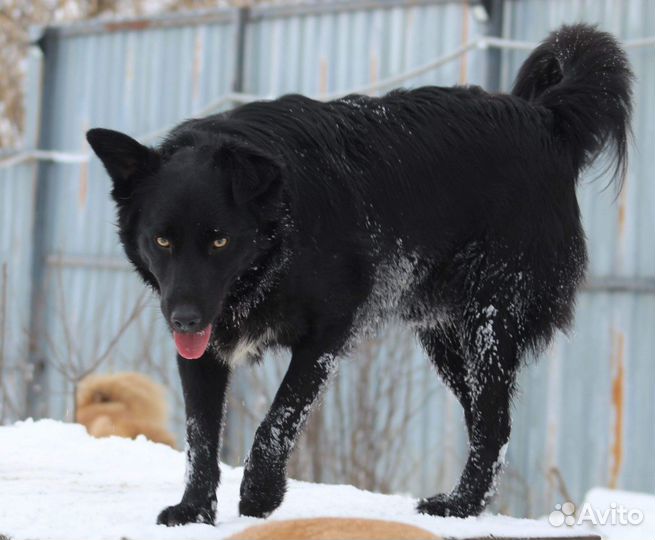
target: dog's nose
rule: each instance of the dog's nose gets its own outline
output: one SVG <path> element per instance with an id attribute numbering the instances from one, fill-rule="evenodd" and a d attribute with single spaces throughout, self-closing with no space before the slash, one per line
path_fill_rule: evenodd
<path id="1" fill-rule="evenodd" d="M 175 308 L 171 315 L 171 321 L 175 331 L 188 332 L 196 331 L 201 320 L 201 315 L 198 309 L 189 305 L 184 305 Z"/>

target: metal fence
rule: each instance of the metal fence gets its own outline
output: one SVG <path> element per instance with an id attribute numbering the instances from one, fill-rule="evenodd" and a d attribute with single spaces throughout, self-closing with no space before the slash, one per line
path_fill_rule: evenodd
<path id="1" fill-rule="evenodd" d="M 624 39 L 637 76 L 634 149 L 625 189 L 616 201 L 610 190 L 602 192 L 603 180 L 585 185 L 579 194 L 591 251 L 590 279 L 578 305 L 575 330 L 569 338 L 560 336 L 545 358 L 524 370 L 499 507 L 519 515 L 545 514 L 567 494 L 578 502 L 590 486 L 601 485 L 653 492 L 655 488 L 654 440 L 655 254 L 653 239 L 655 116 L 655 5 L 654 0 L 508 0 L 492 2 L 491 20 L 480 20 L 481 5 L 460 1 L 359 1 L 200 12 L 134 20 L 93 22 L 46 28 L 36 33 L 29 59 L 26 149 L 0 157 L 0 271 L 0 419 L 7 421 L 27 415 L 72 419 L 74 383 L 92 368 L 101 371 L 133 369 L 149 373 L 170 386 L 174 426 L 180 434 L 182 418 L 173 350 L 158 313 L 158 306 L 131 272 L 117 243 L 108 181 L 97 159 L 90 160 L 83 133 L 95 125 L 122 130 L 150 143 L 176 122 L 261 96 L 298 92 L 322 98 L 352 91 L 375 93 L 400 85 L 471 83 L 506 90 L 532 44 L 563 22 L 590 21 Z M 378 487 L 423 495 L 452 487 L 467 451 L 462 413 L 409 337 L 392 329 L 382 342 L 359 351 L 362 357 L 406 356 L 411 376 L 395 397 L 421 406 L 404 424 L 398 473 Z M 242 458 L 256 425 L 252 412 L 263 409 L 284 365 L 284 359 L 272 359 L 258 371 L 259 386 L 253 385 L 253 373 L 245 368 L 234 383 L 225 457 L 235 462 Z M 346 361 L 334 388 L 327 393 L 320 422 L 328 431 L 339 422 L 338 408 L 360 388 L 358 357 Z M 324 481 L 353 480 L 337 468 L 317 475 Z M 371 380 L 383 381 L 385 373 L 370 371 Z M 298 470 L 317 477 L 316 471 L 298 464 Z"/>

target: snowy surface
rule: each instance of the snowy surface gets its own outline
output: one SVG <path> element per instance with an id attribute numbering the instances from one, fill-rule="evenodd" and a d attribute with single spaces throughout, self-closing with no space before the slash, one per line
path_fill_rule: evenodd
<path id="1" fill-rule="evenodd" d="M 88 436 L 82 426 L 46 420 L 36 422 L 28 421 L 0 428 L 0 534 L 13 539 L 85 539 L 216 539 L 223 538 L 261 520 L 239 517 L 237 507 L 242 468 L 223 467 L 223 479 L 219 491 L 219 514 L 217 527 L 196 524 L 172 528 L 155 525 L 156 516 L 164 506 L 178 502 L 183 489 L 184 455 L 165 446 L 140 439 L 134 441 L 120 438 L 94 439 Z M 511 536 L 537 536 L 548 537 L 585 533 L 588 529 L 570 528 L 556 529 L 546 522 L 488 515 L 469 519 L 443 518 L 417 515 L 414 510 L 416 501 L 408 496 L 375 494 L 344 485 L 324 485 L 291 481 L 285 502 L 270 518 L 276 520 L 302 517 L 345 516 L 388 519 L 414 524 L 448 537 Z"/>
<path id="2" fill-rule="evenodd" d="M 587 493 L 583 504 L 589 504 L 594 511 L 596 521 L 594 528 L 602 537 L 608 540 L 636 540 L 655 539 L 655 495 L 600 488 L 594 488 Z M 600 521 L 608 509 L 617 509 L 621 507 L 628 510 L 636 510 L 644 516 L 638 525 L 633 524 L 628 521 L 628 525 L 618 519 L 611 520 L 611 513 L 604 523 Z M 582 509 L 577 509 L 580 514 Z"/>

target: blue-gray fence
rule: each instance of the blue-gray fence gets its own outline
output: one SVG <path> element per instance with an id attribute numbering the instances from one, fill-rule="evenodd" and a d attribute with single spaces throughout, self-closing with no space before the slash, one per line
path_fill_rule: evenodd
<path id="1" fill-rule="evenodd" d="M 131 272 L 117 243 L 108 181 L 97 159 L 90 159 L 83 133 L 92 126 L 114 127 L 151 143 L 178 121 L 260 96 L 271 97 L 290 91 L 324 98 L 355 90 L 373 94 L 400 85 L 472 83 L 506 90 L 531 45 L 563 22 L 590 21 L 614 33 L 625 42 L 637 76 L 633 152 L 625 188 L 616 201 L 611 190 L 602 192 L 603 180 L 585 185 L 579 192 L 591 253 L 590 278 L 579 302 L 574 333 L 559 337 L 546 356 L 523 372 L 500 507 L 521 515 L 544 514 L 566 494 L 579 501 L 590 486 L 603 485 L 653 492 L 655 488 L 654 440 L 655 254 L 653 239 L 655 116 L 655 2 L 651 0 L 497 0 L 489 13 L 474 1 L 359 1 L 205 11 L 135 20 L 89 22 L 35 30 L 28 60 L 26 147 L 0 156 L 0 419 L 8 421 L 28 415 L 72 419 L 74 382 L 90 370 L 108 371 L 131 369 L 147 372 L 177 390 L 173 350 L 156 304 Z M 392 399 L 422 405 L 404 424 L 400 463 L 386 460 L 388 482 L 375 485 L 422 495 L 452 487 L 467 448 L 461 412 L 414 345 L 392 329 L 381 345 L 360 353 L 379 356 L 406 355 L 413 377 Z M 261 410 L 279 375 L 284 358 L 260 369 L 256 385 L 247 369 L 236 381 L 226 447 L 228 459 L 240 460 L 254 429 L 255 419 L 244 411 Z M 349 424 L 338 414 L 343 406 L 355 416 L 365 403 L 352 401 L 363 373 L 354 358 L 345 363 L 334 389 L 327 394 L 321 422 L 332 428 Z M 333 482 L 360 478 L 337 467 L 318 475 Z M 178 391 L 172 394 L 173 425 L 179 434 L 182 418 Z M 371 371 L 375 381 L 385 378 Z"/>

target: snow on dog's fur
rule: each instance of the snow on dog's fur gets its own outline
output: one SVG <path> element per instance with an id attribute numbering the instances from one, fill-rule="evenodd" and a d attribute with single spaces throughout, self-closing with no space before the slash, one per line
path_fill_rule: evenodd
<path id="1" fill-rule="evenodd" d="M 159 442 L 175 448 L 174 436 L 169 432 L 166 426 L 168 420 L 164 388 L 144 375 L 132 372 L 111 374 L 98 374 L 90 375 L 81 380 L 77 388 L 76 405 L 76 421 L 86 427 L 89 434 L 96 437 L 117 436 L 132 438 L 142 435 L 155 442 Z"/>
<path id="2" fill-rule="evenodd" d="M 489 94 L 478 88 L 421 88 L 395 91 L 378 98 L 354 95 L 324 103 L 296 95 L 247 104 L 225 113 L 188 121 L 175 128 L 158 148 L 147 148 L 125 134 L 105 129 L 92 129 L 86 136 L 112 178 L 121 241 L 137 272 L 160 295 L 162 312 L 175 340 L 187 415 L 188 471 L 183 501 L 162 511 L 158 522 L 170 525 L 215 521 L 220 472 L 218 458 L 229 375 L 241 359 L 259 360 L 268 347 L 291 349 L 291 362 L 269 412 L 256 433 L 241 485 L 240 513 L 262 517 L 277 509 L 285 494 L 287 462 L 298 435 L 331 374 L 352 345 L 390 320 L 412 326 L 432 363 L 463 406 L 470 442 L 469 456 L 458 484 L 450 492 L 421 500 L 418 511 L 433 515 L 463 517 L 480 513 L 493 494 L 510 433 L 510 407 L 518 370 L 527 351 L 540 351 L 557 331 L 571 325 L 576 292 L 583 280 L 587 257 L 575 187 L 582 172 L 607 145 L 613 152 L 619 184 L 625 169 L 631 107 L 631 73 L 624 53 L 613 37 L 584 24 L 561 28 L 541 44 L 525 62 L 510 95 Z"/>

